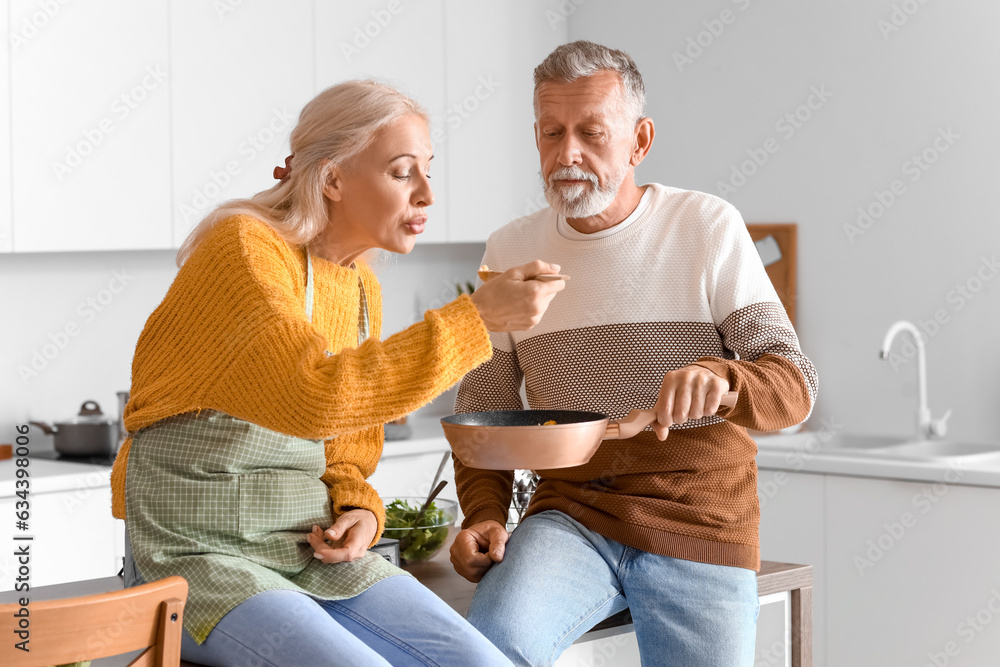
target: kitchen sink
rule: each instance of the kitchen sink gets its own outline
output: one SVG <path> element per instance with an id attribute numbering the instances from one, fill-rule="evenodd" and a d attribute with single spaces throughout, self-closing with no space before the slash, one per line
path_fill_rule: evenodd
<path id="1" fill-rule="evenodd" d="M 775 449 L 796 451 L 812 454 L 830 454 L 836 452 L 855 453 L 870 450 L 881 450 L 911 442 L 913 437 L 878 436 L 843 434 L 831 434 L 821 431 L 819 432 L 801 432 L 790 435 L 774 435 L 755 438 L 759 449 Z"/>
<path id="2" fill-rule="evenodd" d="M 918 441 L 912 436 L 877 436 L 815 432 L 801 432 L 796 434 L 759 437 L 756 441 L 760 450 L 775 450 L 793 452 L 805 458 L 820 456 L 873 458 L 931 462 L 1000 460 L 1000 443 L 974 442 L 946 439 Z"/>
<path id="3" fill-rule="evenodd" d="M 928 440 L 926 441 L 912 442 L 870 450 L 871 453 L 879 454 L 911 460 L 947 460 L 960 459 L 964 461 L 1000 459 L 1000 443 L 988 443 L 947 440 Z"/>

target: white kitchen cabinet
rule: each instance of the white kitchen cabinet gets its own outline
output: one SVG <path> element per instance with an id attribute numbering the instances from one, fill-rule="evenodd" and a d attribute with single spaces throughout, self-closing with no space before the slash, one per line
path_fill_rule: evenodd
<path id="1" fill-rule="evenodd" d="M 439 136 L 445 114 L 445 66 L 443 0 L 426 0 L 416 3 L 399 0 L 317 1 L 315 8 L 316 71 L 319 90 L 351 78 L 374 78 L 392 85 L 409 95 L 427 109 L 432 118 L 431 136 Z M 418 242 L 443 242 L 449 239 L 449 226 L 445 207 L 451 191 L 447 166 L 439 148 L 435 146 L 436 156 L 431 168 L 432 184 L 437 203 L 428 209 L 429 221 Z"/>
<path id="2" fill-rule="evenodd" d="M 11 539 L 0 560 L 0 590 L 13 590 L 18 570 L 17 560 L 13 555 L 13 545 L 30 544 L 30 586 L 35 587 L 116 575 L 121 566 L 121 539 L 124 522 L 113 518 L 110 513 L 111 493 L 109 483 L 110 468 L 62 464 L 73 469 L 91 469 L 72 476 L 63 489 L 29 494 L 30 508 L 29 530 L 25 532 L 11 531 L 11 535 L 31 535 L 35 538 L 29 542 L 15 542 Z M 0 497 L 0 518 L 13 524 L 17 497 Z M 45 462 L 50 469 L 54 464 Z M 31 469 L 40 467 L 33 463 Z"/>
<path id="3" fill-rule="evenodd" d="M 828 664 L 860 667 L 894 665 L 957 665 L 961 667 L 995 666 L 1000 651 L 1000 578 L 997 568 L 1000 540 L 996 517 L 1000 515 L 1000 490 L 992 488 L 829 476 L 826 483 L 827 558 L 825 563 L 828 600 L 827 641 Z"/>
<path id="4" fill-rule="evenodd" d="M 304 104 L 315 94 L 315 70 L 313 42 L 312 0 L 259 0 L 253 3 L 219 2 L 173 2 L 170 6 L 171 23 L 170 52 L 172 87 L 171 119 L 172 245 L 179 246 L 202 217 L 225 200 L 249 197 L 276 184 L 272 174 L 274 167 L 283 164 L 288 152 L 288 137 Z"/>
<path id="5" fill-rule="evenodd" d="M 10 143 L 10 100 L 9 55 L 12 47 L 0 49 L 0 253 L 9 253 L 13 250 L 12 239 L 11 180 Z M 9 26 L 9 11 L 0 11 L 0 34 L 8 35 L 13 43 L 16 33 L 12 33 Z"/>
<path id="6" fill-rule="evenodd" d="M 500 3 L 483 0 L 447 3 L 445 10 L 445 35 L 447 100 L 444 133 L 437 145 L 444 144 L 448 165 L 449 184 L 447 206 L 450 242 L 482 242 L 501 225 L 546 206 L 538 173 L 539 159 L 533 136 L 533 69 L 558 45 L 568 40 L 565 6 L 574 6 L 568 2 L 522 0 Z"/>
<path id="7" fill-rule="evenodd" d="M 34 0 L 10 1 L 11 29 L 10 67 L 11 135 L 14 252 L 167 248 L 170 244 L 170 158 L 169 129 L 168 0 L 150 0 L 140 3 L 123 0 L 109 0 L 99 3 L 39 3 Z"/>
<path id="8" fill-rule="evenodd" d="M 824 667 L 825 621 L 824 604 L 826 595 L 825 570 L 824 566 L 826 542 L 824 531 L 825 476 L 802 473 L 761 469 L 758 473 L 758 493 L 761 510 L 760 537 L 762 560 L 813 565 L 813 630 L 814 666 Z M 774 624 L 768 622 L 774 610 L 762 607 L 756 648 L 757 664 L 784 665 L 783 657 L 789 650 L 782 631 L 774 632 Z"/>

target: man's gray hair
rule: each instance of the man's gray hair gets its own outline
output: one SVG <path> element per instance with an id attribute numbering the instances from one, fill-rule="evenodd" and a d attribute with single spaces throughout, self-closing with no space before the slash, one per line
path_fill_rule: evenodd
<path id="1" fill-rule="evenodd" d="M 538 89 L 541 84 L 550 81 L 571 82 L 579 78 L 593 75 L 600 71 L 612 71 L 618 74 L 623 85 L 623 111 L 636 122 L 644 116 L 645 100 L 645 92 L 641 75 L 635 63 L 627 53 L 585 40 L 580 40 L 557 47 L 534 71 L 534 106 L 536 117 L 538 113 Z"/>

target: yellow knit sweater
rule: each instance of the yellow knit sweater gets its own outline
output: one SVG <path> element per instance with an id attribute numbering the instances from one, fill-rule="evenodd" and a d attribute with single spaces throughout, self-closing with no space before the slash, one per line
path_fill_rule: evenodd
<path id="1" fill-rule="evenodd" d="M 312 324 L 305 315 L 306 250 L 293 248 L 265 223 L 247 216 L 233 216 L 218 223 L 181 268 L 163 301 L 150 316 L 139 339 L 133 361 L 131 395 L 124 417 L 127 430 L 132 433 L 171 416 L 211 408 L 291 436 L 326 440 L 327 471 L 322 479 L 328 485 L 335 514 L 353 507 L 369 509 L 378 517 L 377 539 L 385 526 L 382 501 L 366 480 L 374 471 L 382 452 L 383 424 L 421 407 L 492 355 L 489 335 L 472 301 L 465 295 L 440 309 L 427 312 L 423 321 L 381 342 L 381 295 L 375 275 L 362 264 L 356 271 L 314 256 L 314 304 Z M 125 474 L 131 442 L 128 438 L 117 456 L 111 476 L 113 516 L 125 519 Z M 369 308 L 370 338 L 358 347 L 359 274 L 364 285 Z"/>

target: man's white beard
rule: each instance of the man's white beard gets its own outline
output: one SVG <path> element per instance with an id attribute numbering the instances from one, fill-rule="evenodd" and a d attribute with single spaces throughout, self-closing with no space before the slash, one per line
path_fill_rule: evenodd
<path id="1" fill-rule="evenodd" d="M 565 167 L 554 172 L 550 176 L 544 191 L 547 200 L 554 210 L 565 217 L 575 219 L 592 217 L 605 211 L 614 200 L 627 172 L 629 164 L 625 164 L 617 171 L 610 174 L 607 181 L 602 188 L 597 176 L 578 167 Z M 554 181 L 563 179 L 588 181 L 590 185 L 555 186 Z"/>

